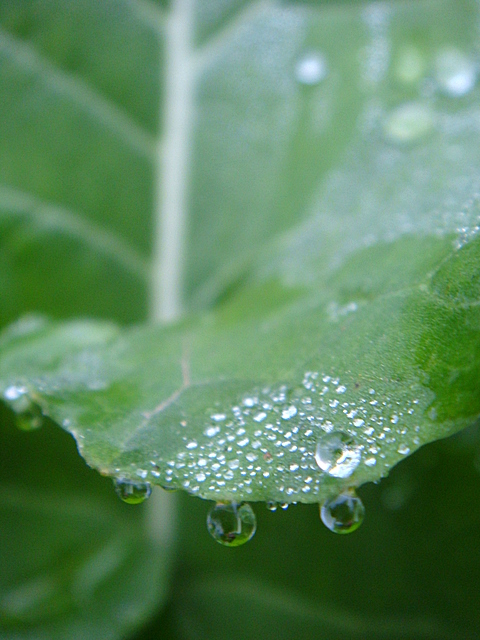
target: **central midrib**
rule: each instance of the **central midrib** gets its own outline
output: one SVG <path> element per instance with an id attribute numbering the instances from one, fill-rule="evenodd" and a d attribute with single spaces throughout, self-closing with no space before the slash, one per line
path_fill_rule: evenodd
<path id="1" fill-rule="evenodd" d="M 157 139 L 155 155 L 154 235 L 150 317 L 153 321 L 169 323 L 179 319 L 184 311 L 184 281 L 187 259 L 187 221 L 191 151 L 191 140 L 193 128 L 194 103 L 196 82 L 204 70 L 243 26 L 264 10 L 275 5 L 275 0 L 258 0 L 248 3 L 208 41 L 199 48 L 194 47 L 194 17 L 196 0 L 173 0 L 170 11 L 162 17 L 162 33 L 165 37 L 165 64 L 164 101 L 160 113 L 159 130 L 164 133 Z"/>
<path id="2" fill-rule="evenodd" d="M 183 307 L 182 294 L 184 274 L 187 197 L 187 190 L 190 159 L 190 143 L 194 90 L 194 70 L 192 41 L 194 0 L 174 0 L 171 11 L 166 20 L 165 106 L 160 127 L 164 135 L 158 142 L 156 152 L 155 191 L 155 233 L 151 301 L 151 318 L 156 321 L 171 322 L 181 317 Z"/>

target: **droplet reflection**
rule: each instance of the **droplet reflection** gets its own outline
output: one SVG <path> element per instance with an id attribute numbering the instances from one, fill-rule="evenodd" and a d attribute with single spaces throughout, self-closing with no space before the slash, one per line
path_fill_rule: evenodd
<path id="1" fill-rule="evenodd" d="M 34 430 L 40 428 L 44 422 L 44 416 L 39 405 L 30 398 L 26 388 L 22 386 L 9 386 L 4 393 L 4 397 L 14 412 L 16 417 L 16 426 L 20 429 L 26 431 Z"/>
<path id="2" fill-rule="evenodd" d="M 251 539 L 255 532 L 256 528 L 256 517 L 254 511 L 248 503 L 225 503 L 219 502 L 210 509 L 207 518 L 207 528 L 212 537 L 219 543 L 226 546 L 234 547 L 242 545 Z"/>
<path id="3" fill-rule="evenodd" d="M 345 534 L 355 531 L 363 522 L 365 510 L 362 502 L 353 490 L 349 490 L 326 502 L 320 508 L 320 517 L 325 526 L 334 533 Z"/>
<path id="4" fill-rule="evenodd" d="M 325 435 L 318 441 L 315 454 L 315 458 L 316 462 L 320 468 L 331 476 L 339 478 L 345 478 L 350 476 L 360 463 L 361 457 L 360 447 L 350 435 L 340 431 L 335 431 Z"/>
<path id="5" fill-rule="evenodd" d="M 139 504 L 149 497 L 151 493 L 151 486 L 149 483 L 139 482 L 135 482 L 125 479 L 115 479 L 114 482 L 115 491 L 122 501 L 128 504 Z"/>

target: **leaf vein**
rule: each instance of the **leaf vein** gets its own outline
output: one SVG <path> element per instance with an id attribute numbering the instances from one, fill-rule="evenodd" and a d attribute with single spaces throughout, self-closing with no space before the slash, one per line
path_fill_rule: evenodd
<path id="1" fill-rule="evenodd" d="M 4 216 L 12 214 L 12 209 L 16 214 L 27 213 L 35 223 L 44 227 L 57 229 L 64 233 L 80 240 L 87 246 L 113 259 L 127 271 L 144 281 L 150 281 L 150 271 L 148 262 L 145 258 L 110 231 L 82 218 L 78 213 L 51 203 L 43 201 L 39 198 L 4 185 L 0 185 L 0 205 L 11 210 L 0 215 Z"/>
<path id="2" fill-rule="evenodd" d="M 226 45 L 232 41 L 235 37 L 249 22 L 253 20 L 260 14 L 275 5 L 274 0 L 258 0 L 249 4 L 237 13 L 228 23 L 197 50 L 195 54 L 195 66 L 197 73 L 201 73 L 207 67 L 222 53 Z"/>
<path id="3" fill-rule="evenodd" d="M 23 42 L 0 27 L 0 53 L 9 58 L 26 72 L 39 75 L 55 92 L 62 94 L 83 110 L 91 115 L 121 139 L 140 155 L 152 158 L 154 147 L 153 137 L 133 120 L 127 113 L 93 88 L 78 76 L 69 75 L 47 60 L 33 45 Z"/>

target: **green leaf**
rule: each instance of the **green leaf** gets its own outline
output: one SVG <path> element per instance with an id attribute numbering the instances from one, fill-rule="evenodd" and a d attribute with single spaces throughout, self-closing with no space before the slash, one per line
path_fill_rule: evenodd
<path id="1" fill-rule="evenodd" d="M 236 4 L 209 17 L 211 29 L 224 25 L 209 39 L 190 2 L 174 2 L 171 10 L 139 29 L 153 28 L 166 37 L 164 137 L 157 138 L 156 153 L 163 153 L 156 172 L 163 188 L 155 198 L 156 240 L 150 258 L 154 273 L 150 297 L 155 319 L 173 320 L 187 307 L 192 312 L 171 326 L 147 325 L 124 330 L 95 322 L 14 326 L 2 336 L 0 363 L 0 387 L 6 402 L 24 394 L 75 437 L 86 461 L 103 474 L 185 489 L 204 498 L 318 502 L 345 489 L 384 477 L 391 467 L 424 444 L 458 431 L 480 414 L 478 383 L 480 356 L 478 202 L 480 157 L 477 121 L 480 116 L 474 57 L 476 3 L 437 0 L 377 6 L 293 7 L 264 3 Z M 110 219 L 109 247 L 117 240 L 143 252 L 145 225 L 127 213 L 128 199 Z M 101 87 L 145 124 L 141 108 Z M 346 449 L 339 465 L 324 457 L 340 440 Z M 124 178 L 134 191 L 151 174 L 134 171 Z M 101 82 L 87 63 L 82 72 L 96 88 Z M 92 15 L 103 24 L 102 9 L 91 7 Z M 112 170 L 104 159 L 98 171 Z M 108 207 L 118 208 L 113 192 Z M 124 308 L 114 315 L 125 321 Z M 449 18 L 454 5 L 458 21 Z"/>
<path id="2" fill-rule="evenodd" d="M 112 492 L 111 484 L 86 467 L 78 456 L 72 441 L 51 424 L 34 433 L 23 433 L 16 429 L 11 414 L 2 406 L 1 413 L 2 429 L 0 433 L 0 506 L 2 561 L 0 581 L 0 633 L 3 638 L 57 639 L 87 637 L 102 639 L 120 637 L 146 620 L 165 598 L 171 559 L 169 509 L 162 494 L 154 494 L 150 512 L 123 505 Z M 162 514 L 154 523 L 154 509 L 160 509 Z"/>

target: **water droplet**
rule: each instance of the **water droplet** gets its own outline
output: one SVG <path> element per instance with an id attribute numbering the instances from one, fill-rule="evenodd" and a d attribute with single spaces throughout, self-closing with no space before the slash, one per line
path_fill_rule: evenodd
<path id="1" fill-rule="evenodd" d="M 455 97 L 459 97 L 464 95 L 471 91 L 475 85 L 477 77 L 477 71 L 474 62 L 469 57 L 459 50 L 453 47 L 442 49 L 438 54 L 435 63 L 435 74 L 436 80 L 441 90 L 451 96 Z"/>
<path id="2" fill-rule="evenodd" d="M 210 509 L 207 518 L 207 527 L 209 532 L 216 541 L 223 545 L 233 547 L 242 545 L 252 538 L 256 529 L 256 518 L 253 510 L 248 503 L 221 503 L 219 502 Z"/>
<path id="3" fill-rule="evenodd" d="M 407 445 L 403 444 L 399 446 L 397 450 L 401 455 L 406 455 L 410 452 L 410 448 Z"/>
<path id="4" fill-rule="evenodd" d="M 349 477 L 360 463 L 361 456 L 360 447 L 351 436 L 343 432 L 333 432 L 324 436 L 318 441 L 315 454 L 315 460 L 319 467 L 333 477 L 344 478 Z"/>
<path id="5" fill-rule="evenodd" d="M 278 507 L 278 503 L 274 501 L 268 501 L 266 504 L 267 509 L 273 512 L 275 512 L 276 511 Z"/>
<path id="6" fill-rule="evenodd" d="M 322 81 L 327 76 L 328 69 L 325 57 L 319 53 L 311 53 L 306 55 L 297 62 L 295 69 L 295 76 L 298 82 L 307 85 L 315 85 Z"/>
<path id="7" fill-rule="evenodd" d="M 385 136 L 391 141 L 397 143 L 411 143 L 416 141 L 423 137 L 433 129 L 434 123 L 434 115 L 431 109 L 427 105 L 419 103 L 413 102 L 400 105 L 388 114 L 383 124 Z"/>
<path id="8" fill-rule="evenodd" d="M 30 431 L 38 429 L 43 426 L 44 422 L 44 417 L 39 407 L 32 402 L 31 409 L 23 412 L 19 414 L 17 414 L 15 422 L 17 427 L 18 428 L 25 431 Z"/>
<path id="9" fill-rule="evenodd" d="M 293 405 L 292 405 L 283 410 L 281 416 L 283 420 L 288 420 L 297 415 L 297 408 Z"/>
<path id="10" fill-rule="evenodd" d="M 151 493 L 151 486 L 149 483 L 137 482 L 125 479 L 115 479 L 114 482 L 115 491 L 121 500 L 129 504 L 139 504 L 149 497 Z"/>
<path id="11" fill-rule="evenodd" d="M 335 498 L 327 501 L 320 507 L 320 516 L 322 521 L 328 529 L 336 533 L 344 534 L 353 532 L 360 526 L 363 521 L 365 509 L 363 503 L 352 489 L 341 494 Z"/>
<path id="12" fill-rule="evenodd" d="M 217 426 L 209 426 L 204 432 L 205 435 L 210 438 L 213 437 L 219 433 L 221 429 Z"/>
<path id="13" fill-rule="evenodd" d="M 5 400 L 7 400 L 9 405 L 16 415 L 16 425 L 19 429 L 27 431 L 38 429 L 44 424 L 44 417 L 40 406 L 29 397 L 26 387 L 20 386 L 10 386 L 5 390 L 4 395 Z"/>
<path id="14" fill-rule="evenodd" d="M 26 387 L 12 385 L 5 390 L 4 395 L 5 400 L 12 402 L 21 398 L 25 397 L 27 391 Z"/>

